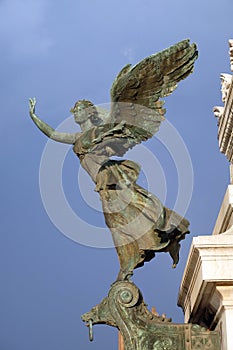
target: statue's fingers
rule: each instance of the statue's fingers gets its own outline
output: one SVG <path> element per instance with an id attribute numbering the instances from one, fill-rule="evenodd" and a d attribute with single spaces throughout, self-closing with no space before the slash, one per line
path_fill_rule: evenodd
<path id="1" fill-rule="evenodd" d="M 29 105 L 30 115 L 34 114 L 35 110 L 35 100 L 31 98 L 29 100 Z"/>
<path id="2" fill-rule="evenodd" d="M 31 98 L 29 98 L 29 104 L 31 108 L 33 105 L 33 99 Z"/>
<path id="3" fill-rule="evenodd" d="M 30 106 L 31 110 L 33 110 L 34 111 L 36 103 L 36 99 L 34 98 L 30 98 L 29 101 Z"/>
<path id="4" fill-rule="evenodd" d="M 35 103 L 36 102 L 35 98 L 29 98 L 29 102 L 31 103 Z"/>

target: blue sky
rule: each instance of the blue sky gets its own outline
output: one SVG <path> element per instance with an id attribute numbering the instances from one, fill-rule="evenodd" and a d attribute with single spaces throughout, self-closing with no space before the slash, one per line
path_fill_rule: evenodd
<path id="1" fill-rule="evenodd" d="M 95 342 L 89 343 L 87 330 L 79 317 L 105 297 L 118 272 L 119 267 L 115 250 L 98 248 L 98 227 L 105 227 L 103 218 L 97 204 L 89 204 L 89 200 L 99 202 L 87 177 L 83 173 L 78 184 L 79 161 L 71 151 L 67 153 L 62 172 L 63 189 L 70 206 L 85 223 L 80 234 L 93 235 L 93 245 L 80 244 L 62 234 L 51 221 L 41 199 L 39 182 L 41 157 L 47 140 L 34 126 L 28 115 L 28 97 L 37 97 L 37 114 L 55 128 L 70 116 L 69 110 L 76 100 L 86 98 L 97 104 L 108 103 L 110 87 L 115 76 L 126 63 L 136 63 L 148 55 L 155 53 L 185 38 L 197 43 L 199 51 L 199 57 L 193 75 L 179 84 L 178 89 L 166 99 L 167 118 L 184 141 L 192 162 L 193 182 L 179 184 L 178 172 L 183 171 L 182 164 L 176 170 L 176 163 L 164 144 L 155 139 L 144 145 L 150 152 L 148 163 L 155 159 L 157 165 L 149 170 L 155 194 L 164 198 L 167 205 L 173 208 L 180 186 L 185 194 L 193 183 L 192 198 L 186 214 L 191 223 L 191 234 L 182 242 L 181 259 L 176 269 L 172 270 L 169 256 L 160 254 L 142 269 L 137 270 L 133 279 L 142 291 L 146 302 L 179 323 L 183 322 L 183 313 L 176 305 L 178 291 L 190 245 L 193 236 L 211 234 L 229 179 L 228 164 L 224 156 L 219 153 L 217 138 L 217 124 L 212 112 L 212 106 L 221 105 L 219 73 L 229 73 L 228 39 L 233 37 L 232 19 L 233 7 L 232 1 L 185 1 L 127 0 L 123 2 L 86 0 L 82 1 L 72 0 L 55 2 L 50 0 L 0 0 L 1 92 L 1 227 L 0 263 L 1 277 L 0 302 L 0 349 L 5 350 L 30 350 L 117 349 L 117 331 L 107 326 L 94 326 Z M 91 189 L 87 200 L 79 187 L 80 183 Z M 142 146 L 131 155 L 135 160 L 139 160 L 144 150 Z M 54 173 L 52 168 L 47 174 L 49 184 L 54 182 Z M 81 229 L 74 227 L 78 234 Z"/>

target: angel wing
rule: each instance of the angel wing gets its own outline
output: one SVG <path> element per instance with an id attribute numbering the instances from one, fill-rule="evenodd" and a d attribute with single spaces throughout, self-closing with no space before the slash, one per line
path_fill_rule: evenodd
<path id="1" fill-rule="evenodd" d="M 191 44 L 190 46 L 189 40 L 184 40 L 158 53 L 150 56 L 146 58 L 134 66 L 133 67 L 129 64 L 124 67 L 120 72 L 113 83 L 111 90 L 111 98 L 113 102 L 127 102 L 139 104 L 153 109 L 155 108 L 154 103 L 161 97 L 167 96 L 172 93 L 177 86 L 178 82 L 186 78 L 189 74 L 193 72 L 194 63 L 198 55 L 196 44 Z"/>
<path id="2" fill-rule="evenodd" d="M 164 102 L 159 99 L 169 95 L 176 89 L 178 82 L 184 79 L 193 72 L 194 67 L 194 63 L 198 55 L 196 44 L 190 44 L 189 40 L 184 40 L 156 54 L 149 56 L 134 66 L 133 67 L 129 64 L 124 67 L 120 72 L 113 83 L 111 90 L 111 99 L 112 103 L 111 112 L 111 120 L 117 124 L 124 121 L 127 125 L 128 129 L 128 134 L 132 132 L 132 138 L 134 142 L 129 143 L 129 147 L 124 143 L 124 149 L 131 148 L 133 145 L 144 141 L 153 136 L 158 129 L 161 123 L 165 118 L 164 116 L 166 111 L 163 107 Z"/>
<path id="3" fill-rule="evenodd" d="M 113 83 L 111 90 L 111 104 L 110 117 L 105 120 L 103 124 L 88 131 L 80 138 L 80 145 L 88 150 L 99 149 L 102 153 L 106 152 L 110 156 L 114 155 L 121 156 L 129 149 L 153 136 L 159 128 L 160 124 L 165 118 L 165 110 L 159 97 L 164 97 L 172 93 L 177 86 L 178 82 L 186 78 L 193 70 L 195 61 L 198 55 L 195 43 L 190 45 L 189 40 L 184 40 L 173 46 L 158 53 L 148 57 L 143 60 L 135 66 L 127 65 L 121 70 Z M 83 150 L 84 154 L 87 151 Z"/>

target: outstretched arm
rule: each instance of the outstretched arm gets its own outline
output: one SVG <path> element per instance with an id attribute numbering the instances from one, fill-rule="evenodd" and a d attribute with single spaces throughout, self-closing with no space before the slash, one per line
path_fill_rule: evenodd
<path id="1" fill-rule="evenodd" d="M 74 144 L 76 139 L 76 134 L 62 133 L 57 131 L 44 122 L 39 118 L 35 115 L 35 110 L 36 100 L 35 98 L 31 99 L 30 97 L 29 101 L 30 111 L 30 115 L 33 121 L 40 130 L 47 136 L 53 140 L 63 143 Z"/>

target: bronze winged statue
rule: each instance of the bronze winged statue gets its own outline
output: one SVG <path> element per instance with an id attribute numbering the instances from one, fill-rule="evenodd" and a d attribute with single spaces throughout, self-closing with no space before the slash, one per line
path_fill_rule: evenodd
<path id="1" fill-rule="evenodd" d="M 134 269 L 143 265 L 145 261 L 149 261 L 155 256 L 155 252 L 169 252 L 173 260 L 173 266 L 175 267 L 179 259 L 180 240 L 184 239 L 188 231 L 189 222 L 171 210 L 163 206 L 158 198 L 137 184 L 140 168 L 138 164 L 130 160 L 116 159 L 116 157 L 122 157 L 129 149 L 153 136 L 164 119 L 165 110 L 161 98 L 170 94 L 177 87 L 177 83 L 187 77 L 193 71 L 194 63 L 198 55 L 195 43 L 191 45 L 187 39 L 156 54 L 149 56 L 134 66 L 126 65 L 120 72 L 113 83 L 111 90 L 111 107 L 107 116 L 102 117 L 93 103 L 85 100 L 79 100 L 71 110 L 75 120 L 80 126 L 82 132 L 73 134 L 57 132 L 35 115 L 36 99 L 30 99 L 30 116 L 39 129 L 48 137 L 58 142 L 72 144 L 74 153 L 79 157 L 82 166 L 94 181 L 101 200 L 106 223 L 112 234 L 120 264 L 120 271 L 117 280 L 128 280 Z"/>

